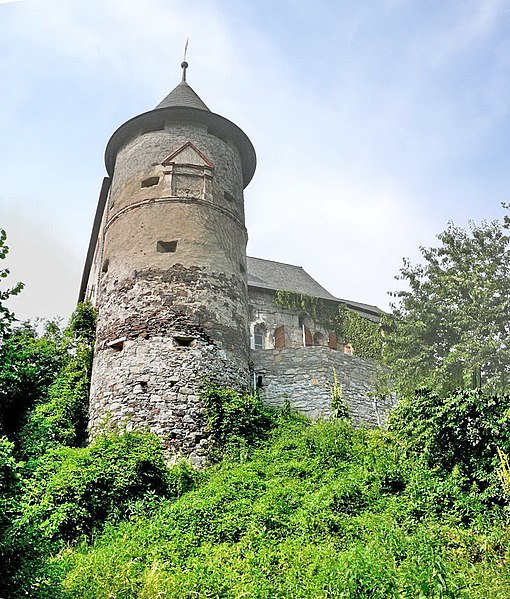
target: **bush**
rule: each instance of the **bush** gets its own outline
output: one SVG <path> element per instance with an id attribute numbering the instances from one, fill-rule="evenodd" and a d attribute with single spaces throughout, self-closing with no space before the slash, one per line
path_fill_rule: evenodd
<path id="1" fill-rule="evenodd" d="M 504 498 L 497 474 L 499 465 L 498 448 L 506 452 L 510 451 L 510 431 L 509 427 L 510 395 L 487 394 L 479 390 L 459 390 L 442 396 L 423 388 L 416 392 L 414 397 L 402 399 L 390 416 L 389 427 L 402 449 L 410 455 L 421 456 L 431 468 L 440 468 L 446 475 L 457 469 L 464 478 L 467 490 L 474 484 L 483 492 L 483 497 L 489 502 L 503 502 Z"/>
<path id="2" fill-rule="evenodd" d="M 27 483 L 27 489 L 23 500 L 21 524 L 25 527 L 38 527 L 45 538 L 55 541 L 74 541 L 83 536 L 90 538 L 94 528 L 103 526 L 106 521 L 116 521 L 126 515 L 133 503 L 149 494 L 167 496 L 181 492 L 190 485 L 190 472 L 183 470 L 180 480 L 171 482 L 163 456 L 161 443 L 157 437 L 148 433 L 131 432 L 122 434 L 112 433 L 98 437 L 88 448 L 63 448 L 50 451 L 41 457 L 32 478 Z"/>
<path id="3" fill-rule="evenodd" d="M 93 547 L 84 543 L 70 552 L 63 553 L 53 562 L 60 564 L 62 585 L 69 597 L 102 598 L 106 587 L 111 596 L 131 598 L 174 597 L 281 597 L 304 598 L 327 597 L 396 599 L 422 597 L 474 599 L 507 597 L 510 590 L 504 568 L 507 557 L 508 534 L 494 526 L 491 536 L 463 526 L 455 515 L 469 496 L 453 480 L 445 480 L 421 461 L 404 457 L 398 446 L 382 431 L 356 430 L 346 421 L 311 424 L 291 416 L 277 425 L 243 462 L 227 460 L 209 469 L 199 486 L 171 503 L 163 500 L 151 515 L 145 514 L 106 529 L 96 536 Z M 487 510 L 478 505 L 478 516 Z"/>
<path id="4" fill-rule="evenodd" d="M 86 430 L 88 415 L 89 379 L 88 350 L 82 350 L 73 359 L 69 361 L 55 381 L 49 388 L 47 401 L 35 406 L 28 414 L 20 435 L 20 452 L 23 459 L 36 459 L 42 456 L 46 451 L 62 446 L 75 447 L 84 445 L 86 440 Z"/>
<path id="5" fill-rule="evenodd" d="M 252 445 L 262 438 L 274 424 L 273 413 L 265 407 L 258 395 L 240 394 L 234 391 L 209 384 L 204 391 L 202 395 L 207 422 L 206 429 L 211 435 L 213 443 L 212 457 L 219 457 L 218 454 L 230 446 L 242 447 L 247 444 Z"/>

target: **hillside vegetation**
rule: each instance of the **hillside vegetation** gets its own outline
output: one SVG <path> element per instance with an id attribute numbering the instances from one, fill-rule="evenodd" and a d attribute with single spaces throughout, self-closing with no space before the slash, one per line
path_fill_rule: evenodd
<path id="1" fill-rule="evenodd" d="M 110 431 L 85 448 L 53 446 L 24 464 L 17 463 L 7 441 L 3 446 L 2 490 L 10 503 L 10 521 L 3 524 L 3 549 L 9 575 L 3 579 L 5 596 L 45 598 L 261 597 L 306 597 L 385 598 L 399 597 L 505 598 L 510 596 L 508 511 L 497 448 L 510 449 L 507 421 L 510 399 L 505 396 L 484 397 L 479 391 L 461 392 L 443 398 L 426 392 L 422 410 L 413 419 L 405 403 L 394 413 L 391 431 L 355 429 L 347 418 L 312 424 L 291 413 L 268 413 L 257 399 L 214 389 L 211 395 L 221 394 L 223 410 L 208 412 L 218 430 L 217 463 L 199 472 L 183 462 L 167 469 L 159 440 L 149 433 Z M 482 404 L 493 405 L 490 419 L 475 408 Z M 229 436 L 221 426 L 226 418 L 235 432 Z M 246 413 L 254 420 L 254 430 L 247 426 Z"/>
<path id="2" fill-rule="evenodd" d="M 41 335 L 29 324 L 14 326 L 14 315 L 1 303 L 21 290 L 21 283 L 0 293 L 0 597 L 7 599 L 299 598 L 392 599 L 416 598 L 507 599 L 510 595 L 510 468 L 509 323 L 508 319 L 509 239 L 494 222 L 464 232 L 451 226 L 440 238 L 441 248 L 422 250 L 426 265 L 415 267 L 406 262 L 400 276 L 411 285 L 408 291 L 397 293 L 400 303 L 386 323 L 383 351 L 391 365 L 399 400 L 385 431 L 352 427 L 338 384 L 332 396 L 334 419 L 312 424 L 288 410 L 269 412 L 257 396 L 241 396 L 229 390 L 210 387 L 202 398 L 212 445 L 209 467 L 197 471 L 185 460 L 168 467 L 159 438 L 145 431 L 115 430 L 105 422 L 103 432 L 88 445 L 86 437 L 87 408 L 94 330 L 94 312 L 90 305 L 80 305 L 65 330 L 49 322 Z M 5 234 L 0 230 L 0 260 L 6 256 Z M 381 393 L 390 392 L 385 381 L 381 381 Z"/>
<path id="3" fill-rule="evenodd" d="M 266 442 L 248 459 L 228 459 L 200 475 L 191 488 L 175 500 L 149 498 L 133 506 L 130 517 L 118 524 L 107 525 L 91 545 L 86 541 L 50 560 L 55 578 L 62 586 L 64 597 L 377 597 L 386 599 L 392 597 L 510 597 L 510 581 L 507 563 L 509 532 L 503 512 L 495 507 L 487 508 L 459 470 L 448 473 L 430 469 L 421 459 L 404 458 L 397 443 L 381 432 L 354 429 L 347 421 L 313 424 L 290 417 L 282 418 Z M 189 472 L 184 468 L 185 486 L 189 485 Z"/>

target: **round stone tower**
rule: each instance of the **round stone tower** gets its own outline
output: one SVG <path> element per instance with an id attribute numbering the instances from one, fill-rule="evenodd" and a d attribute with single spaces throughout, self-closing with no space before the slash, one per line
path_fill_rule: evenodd
<path id="1" fill-rule="evenodd" d="M 105 160 L 111 183 L 109 192 L 103 188 L 104 206 L 96 218 L 97 240 L 88 283 L 98 310 L 98 322 L 90 401 L 90 426 L 93 434 L 107 421 L 129 428 L 148 428 L 159 435 L 170 452 L 187 455 L 200 463 L 208 446 L 199 392 L 208 381 L 240 390 L 248 388 L 250 383 L 246 259 L 247 232 L 245 227 L 243 190 L 253 177 L 256 162 L 255 151 L 248 137 L 233 123 L 210 110 L 186 82 L 187 63 L 183 62 L 183 80 L 157 107 L 126 122 L 112 136 L 107 146 Z"/>

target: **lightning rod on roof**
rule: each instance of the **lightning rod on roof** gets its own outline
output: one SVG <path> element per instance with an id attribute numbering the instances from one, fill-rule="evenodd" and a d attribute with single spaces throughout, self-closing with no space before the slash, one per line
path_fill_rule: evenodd
<path id="1" fill-rule="evenodd" d="M 181 64 L 183 71 L 182 77 L 182 81 L 186 82 L 186 70 L 188 66 L 188 64 L 186 60 L 187 50 L 188 49 L 189 37 L 188 38 L 186 42 L 184 50 L 183 61 Z"/>

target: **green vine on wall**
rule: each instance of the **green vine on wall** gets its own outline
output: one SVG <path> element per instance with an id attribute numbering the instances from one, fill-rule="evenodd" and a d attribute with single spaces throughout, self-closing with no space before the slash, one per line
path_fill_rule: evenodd
<path id="1" fill-rule="evenodd" d="M 355 355 L 362 358 L 380 361 L 382 360 L 383 337 L 379 323 L 374 322 L 349 309 L 343 305 L 339 305 L 338 310 L 338 317 L 341 324 L 341 331 L 336 332 L 342 336 L 345 343 L 350 342 L 353 346 Z"/>
<path id="2" fill-rule="evenodd" d="M 315 323 L 319 323 L 330 330 L 334 330 L 339 338 L 345 343 L 352 343 L 355 355 L 362 358 L 381 361 L 383 339 L 379 324 L 368 319 L 349 309 L 344 304 L 337 304 L 330 301 L 308 295 L 285 290 L 277 290 L 275 296 L 275 304 L 279 307 L 284 309 L 299 310 L 305 312 Z"/>
<path id="3" fill-rule="evenodd" d="M 278 307 L 285 309 L 296 309 L 304 312 L 311 317 L 313 321 L 322 323 L 326 326 L 335 324 L 338 314 L 337 306 L 333 303 L 322 299 L 304 294 L 283 290 L 277 290 L 275 296 L 275 302 Z"/>

